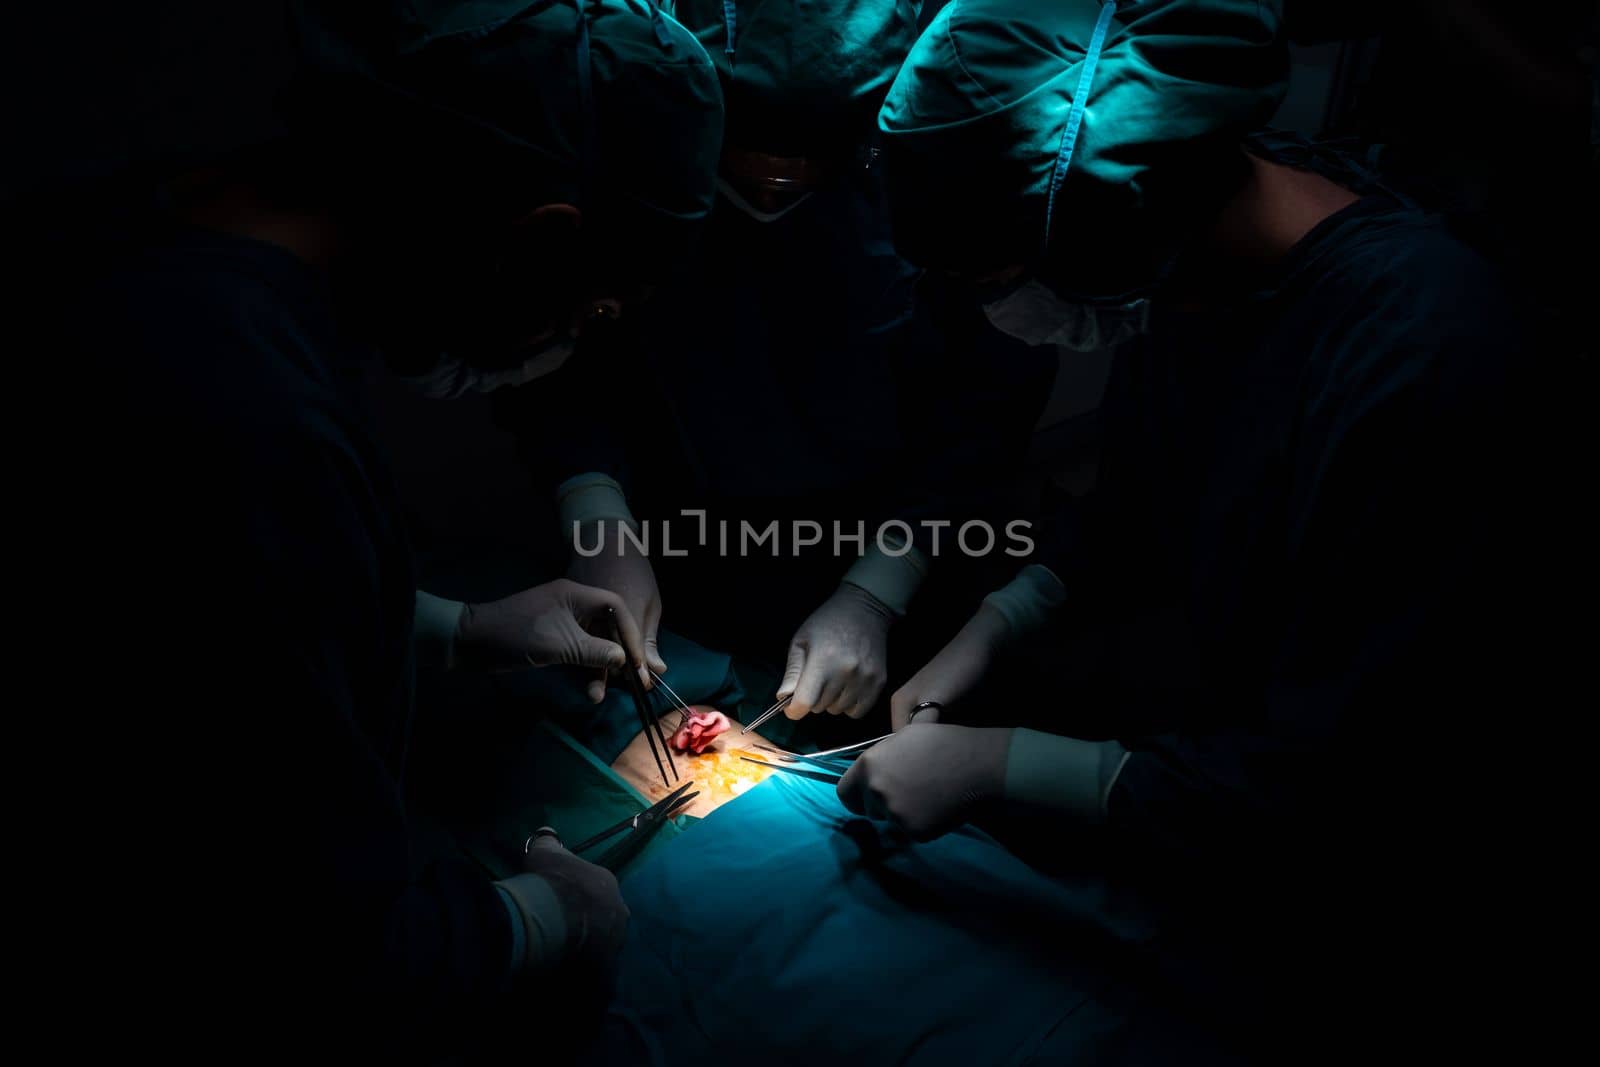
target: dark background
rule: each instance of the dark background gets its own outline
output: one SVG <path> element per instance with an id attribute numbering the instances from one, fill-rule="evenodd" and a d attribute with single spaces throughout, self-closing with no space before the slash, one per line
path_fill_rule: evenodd
<path id="1" fill-rule="evenodd" d="M 196 165 L 280 134 L 274 104 L 293 67 L 280 3 L 273 0 L 185 1 L 139 4 L 77 4 L 9 19 L 3 35 L 3 130 L 0 134 L 0 202 L 25 214 L 36 202 L 74 211 L 74 197 L 94 198 L 108 180 Z M 413 533 L 424 556 L 516 552 L 530 543 L 546 515 L 544 501 L 535 501 L 508 437 L 495 428 L 481 396 L 443 404 L 416 399 L 376 372 L 372 398 L 410 509 Z M 1379 42 L 1371 37 L 1294 48 L 1291 90 L 1276 120 L 1279 125 L 1311 135 L 1344 132 L 1371 82 Z M 1035 470 L 1076 492 L 1092 477 L 1092 415 L 1105 380 L 1110 354 L 1064 353 L 1056 387 L 1035 435 Z M 1548 34 L 1564 10 L 1565 27 L 1583 23 L 1569 14 L 1585 5 L 1544 5 L 1530 29 Z M 1468 113 L 1498 90 L 1487 73 L 1461 106 Z M 1573 40 L 1570 51 L 1592 66 L 1595 36 L 1591 17 L 1587 41 Z M 928 3 L 926 19 L 943 4 Z M 1484 130 L 1490 141 L 1505 131 Z"/>

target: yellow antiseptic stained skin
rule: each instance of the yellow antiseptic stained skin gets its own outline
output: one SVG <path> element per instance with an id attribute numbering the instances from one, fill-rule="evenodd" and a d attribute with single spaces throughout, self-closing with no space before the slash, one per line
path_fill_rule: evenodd
<path id="1" fill-rule="evenodd" d="M 726 738 L 719 738 L 702 755 L 674 752 L 680 774 L 685 779 L 693 778 L 696 788 L 715 805 L 736 797 L 764 780 L 774 772 L 743 760 L 741 756 L 761 758 L 764 754 L 757 750 L 738 749 L 726 744 Z M 664 796 L 672 790 L 658 782 L 650 786 L 649 795 L 654 799 Z"/>

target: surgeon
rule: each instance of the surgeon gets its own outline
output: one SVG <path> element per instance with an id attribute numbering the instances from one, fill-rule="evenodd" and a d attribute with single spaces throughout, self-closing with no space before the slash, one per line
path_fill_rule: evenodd
<path id="1" fill-rule="evenodd" d="M 564 358 L 593 317 L 626 314 L 628 299 L 679 257 L 710 206 L 722 118 L 718 80 L 699 42 L 646 0 L 553 0 L 547 3 L 297 5 L 304 69 L 295 94 L 293 137 L 167 184 L 167 210 L 104 257 L 63 321 L 97 370 L 85 415 L 96 436 L 78 472 L 86 528 L 100 531 L 72 587 L 125 622 L 78 690 L 90 707 L 126 710 L 96 729 L 87 780 L 97 785 L 96 840 L 97 897 L 122 917 L 88 922 L 97 984 L 149 1024 L 175 1003 L 193 1018 L 163 1038 L 179 1046 L 219 1028 L 250 1051 L 306 1045 L 409 1061 L 459 1051 L 503 997 L 544 987 L 538 1002 L 559 1013 L 598 997 L 628 918 L 613 877 L 543 838 L 526 851 L 526 873 L 495 883 L 466 865 L 434 861 L 402 803 L 416 662 L 490 671 L 567 664 L 617 670 L 646 658 L 637 618 L 615 593 L 562 580 L 488 603 L 462 604 L 418 592 L 396 489 L 361 409 L 363 362 L 371 351 L 437 380 L 533 375 Z"/>
<path id="2" fill-rule="evenodd" d="M 875 111 L 916 35 L 920 3 L 852 0 L 680 0 L 674 12 L 712 55 L 728 101 L 727 133 L 719 165 L 716 208 L 694 267 L 656 294 L 647 311 L 622 324 L 625 354 L 582 361 L 561 374 L 559 387 L 501 396 L 501 417 L 518 430 L 535 470 L 557 506 L 572 579 L 620 593 L 641 621 L 654 670 L 668 668 L 654 646 L 659 625 L 676 616 L 676 629 L 761 661 L 786 651 L 778 694 L 792 720 L 814 714 L 858 718 L 877 706 L 889 680 L 890 629 L 902 632 L 914 595 L 942 561 L 928 541 L 903 536 L 924 515 L 954 526 L 973 512 L 991 471 L 1014 466 L 1048 389 L 1054 361 L 1001 337 L 972 305 L 944 316 L 940 299 L 893 250 L 873 141 Z M 744 522 L 758 532 L 776 521 L 782 544 L 741 550 L 739 536 Z M 817 524 L 818 547 L 790 545 L 795 522 Z M 944 530 L 944 554 L 955 555 L 953 530 Z M 836 527 L 856 540 L 834 541 Z"/>
<path id="3" fill-rule="evenodd" d="M 1036 343 L 1090 333 L 1123 340 L 1104 405 L 1105 443 L 1096 491 L 1063 520 L 1054 549 L 985 601 L 961 632 L 891 700 L 897 735 L 864 755 L 838 785 L 845 805 L 923 840 L 976 817 L 1033 819 L 1054 859 L 1093 857 L 1117 902 L 1135 901 L 1162 922 L 1154 953 L 1182 1003 L 1250 1043 L 1330 1020 L 1341 1041 L 1421 1018 L 1408 981 L 1465 994 L 1497 950 L 1490 890 L 1518 867 L 1509 850 L 1487 869 L 1468 858 L 1502 847 L 1516 799 L 1482 777 L 1508 755 L 1491 742 L 1523 700 L 1516 683 L 1543 670 L 1522 635 L 1518 580 L 1538 513 L 1520 482 L 1544 462 L 1528 429 L 1528 378 L 1551 370 L 1525 346 L 1498 277 L 1440 224 L 1343 158 L 1288 138 L 1254 135 L 1283 94 L 1285 65 L 1275 5 L 1217 0 L 1121 4 L 1076 0 L 951 0 L 913 49 L 879 115 L 899 249 L 917 263 L 962 279 L 997 327 Z M 1072 685 L 1056 668 L 1060 655 L 1095 635 L 1112 639 L 1097 677 Z M 1023 673 L 1029 689 L 997 695 L 1019 641 L 1043 633 L 1058 656 Z M 1465 923 L 1482 935 L 1470 950 L 1456 938 Z"/>

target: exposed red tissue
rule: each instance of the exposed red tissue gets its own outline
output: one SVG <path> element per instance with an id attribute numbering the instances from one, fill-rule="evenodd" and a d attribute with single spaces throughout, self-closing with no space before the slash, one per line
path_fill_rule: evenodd
<path id="1" fill-rule="evenodd" d="M 672 736 L 672 744 L 678 751 L 691 751 L 696 754 L 701 754 L 717 736 L 730 729 L 731 724 L 725 714 L 707 707 L 691 706 L 689 720 Z"/>

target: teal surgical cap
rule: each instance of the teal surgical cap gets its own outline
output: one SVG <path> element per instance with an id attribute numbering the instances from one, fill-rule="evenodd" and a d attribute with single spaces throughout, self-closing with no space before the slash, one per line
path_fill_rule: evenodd
<path id="1" fill-rule="evenodd" d="M 291 112 L 381 194 L 409 202 L 420 212 L 507 222 L 542 204 L 572 203 L 584 210 L 585 230 L 626 242 L 631 260 L 644 272 L 661 269 L 685 250 L 713 202 L 723 120 L 720 85 L 709 58 L 693 35 L 648 0 L 356 0 L 296 0 L 294 13 L 304 72 Z"/>
<path id="2" fill-rule="evenodd" d="M 972 273 L 1020 263 L 1046 269 L 1069 259 L 1073 277 L 1090 277 L 1108 292 L 1136 284 L 1148 249 L 1207 202 L 1217 173 L 1243 165 L 1238 140 L 1272 116 L 1286 90 L 1287 62 L 1277 3 L 1240 0 L 950 0 L 920 37 L 896 79 L 879 114 L 897 244 L 902 254 L 926 267 Z"/>
<path id="3" fill-rule="evenodd" d="M 728 145 L 779 156 L 824 155 L 847 152 L 871 136 L 874 116 L 903 60 L 916 40 L 921 0 L 678 0 L 673 12 L 709 52 L 722 80 L 728 106 Z"/>

